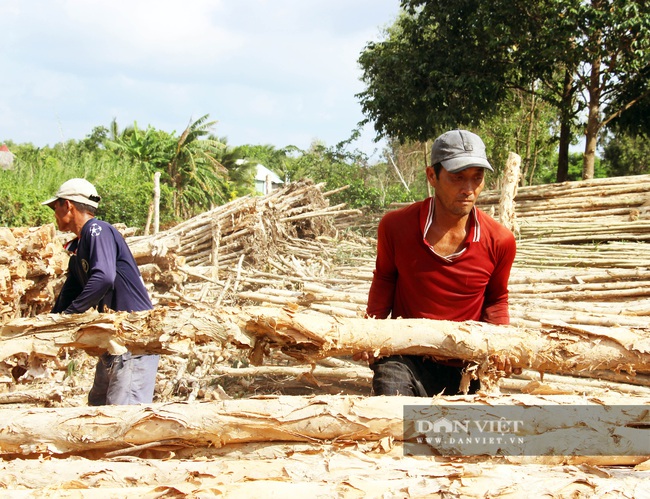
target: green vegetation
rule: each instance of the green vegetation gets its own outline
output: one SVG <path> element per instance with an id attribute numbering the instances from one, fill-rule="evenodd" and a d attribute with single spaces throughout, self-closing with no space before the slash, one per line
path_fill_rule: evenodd
<path id="1" fill-rule="evenodd" d="M 522 157 L 522 185 L 589 178 L 650 173 L 650 3 L 640 0 L 454 0 L 401 0 L 402 13 L 386 31 L 383 41 L 369 43 L 358 58 L 366 89 L 358 95 L 367 122 L 373 122 L 378 136 L 388 140 L 382 159 L 371 163 L 366 155 L 350 148 L 359 132 L 331 148 L 316 141 L 307 149 L 248 144 L 233 146 L 212 134 L 208 114 L 188 124 L 180 134 L 134 124 L 121 130 L 115 122 L 94 128 L 86 138 L 46 147 L 5 142 L 16 157 L 14 170 L 0 170 L 0 224 L 7 226 L 35 226 L 54 221 L 51 211 L 39 203 L 53 194 L 64 180 L 82 176 L 95 184 L 103 199 L 97 215 L 107 221 L 144 229 L 149 217 L 155 173 L 161 176 L 161 224 L 163 228 L 243 195 L 255 195 L 254 178 L 258 162 L 276 173 L 286 182 L 310 179 L 332 192 L 330 203 L 371 210 L 430 196 L 424 173 L 432 138 L 454 127 L 472 129 L 484 139 L 496 174 L 487 177 L 487 188 L 496 188 L 510 151 Z M 581 155 L 570 151 L 580 143 L 585 150 Z"/>
<path id="2" fill-rule="evenodd" d="M 387 30 L 383 41 L 368 43 L 359 60 L 367 88 L 359 95 L 365 115 L 380 135 L 401 140 L 428 140 L 449 128 L 469 128 L 483 136 L 492 126 L 509 127 L 507 135 L 521 140 L 529 161 L 546 152 L 551 139 L 559 148 L 556 181 L 568 180 L 569 147 L 581 135 L 584 142 L 582 178 L 594 178 L 598 140 L 604 132 L 616 126 L 621 130 L 649 133 L 648 109 L 650 105 L 650 3 L 643 0 L 458 0 L 453 2 L 437 0 L 402 0 L 403 14 Z M 503 120 L 504 116 L 519 116 L 519 121 Z"/>
<path id="3" fill-rule="evenodd" d="M 66 373 L 64 377 L 64 379 L 69 378 L 75 376 L 78 372 L 79 370 L 79 366 L 77 362 L 78 361 L 72 360 L 67 364 L 66 369 Z"/>
<path id="4" fill-rule="evenodd" d="M 395 175 L 385 164 L 369 165 L 363 153 L 347 151 L 348 141 L 329 148 L 317 142 L 305 151 L 291 145 L 281 150 L 269 145 L 229 146 L 225 138 L 217 138 L 209 132 L 213 124 L 207 115 L 192 123 L 180 134 L 158 130 L 150 126 L 142 128 L 136 124 L 121 130 L 114 121 L 109 127 L 98 126 L 84 139 L 40 148 L 30 144 L 6 143 L 15 156 L 14 169 L 0 171 L 0 225 L 13 227 L 42 225 L 54 221 L 51 210 L 40 203 L 54 194 L 62 182 L 72 177 L 83 177 L 94 183 L 103 199 L 96 216 L 111 223 L 121 223 L 142 229 L 146 226 L 153 197 L 153 179 L 156 172 L 161 173 L 161 229 L 240 196 L 256 194 L 254 177 L 257 163 L 265 164 L 287 182 L 308 179 L 325 184 L 324 191 L 350 186 L 331 196 L 332 204 L 345 203 L 352 207 L 381 208 L 393 202 L 410 199 L 402 188 L 394 183 Z"/>
<path id="5" fill-rule="evenodd" d="M 13 170 L 0 170 L 0 225 L 9 227 L 38 226 L 55 221 L 51 210 L 40 203 L 54 194 L 62 182 L 72 177 L 84 177 L 95 184 L 103 198 L 96 216 L 111 223 L 121 223 L 144 230 L 153 198 L 153 173 L 161 171 L 161 229 L 166 228 L 186 218 L 243 195 L 256 195 L 254 181 L 255 165 L 262 163 L 288 182 L 306 179 L 325 184 L 324 191 L 341 189 L 329 197 L 331 204 L 346 203 L 348 207 L 372 211 L 385 208 L 392 203 L 413 201 L 430 195 L 424 174 L 431 142 L 390 140 L 380 160 L 371 164 L 363 153 L 349 149 L 349 140 L 331 148 L 315 141 L 306 151 L 291 145 L 281 149 L 268 145 L 229 146 L 225 138 L 212 137 L 204 125 L 208 123 L 205 116 L 200 123 L 194 123 L 179 136 L 148 127 L 143 131 L 135 126 L 112 136 L 108 128 L 97 127 L 84 139 L 38 148 L 30 144 L 6 143 L 16 157 Z M 556 174 L 557 154 L 542 122 L 535 122 L 539 129 L 534 152 L 521 146 L 527 142 L 519 138 L 523 128 L 514 126 L 525 112 L 511 103 L 509 108 L 504 107 L 500 118 L 482 122 L 483 135 L 497 173 L 487 177 L 487 188 L 498 187 L 499 170 L 505 163 L 508 151 L 518 152 L 524 159 L 525 183 L 536 184 L 553 182 Z M 630 175 L 650 173 L 648 137 L 625 130 L 608 134 L 602 159 L 596 158 L 595 177 Z M 567 180 L 579 180 L 582 174 L 582 154 L 572 152 L 569 156 Z"/>

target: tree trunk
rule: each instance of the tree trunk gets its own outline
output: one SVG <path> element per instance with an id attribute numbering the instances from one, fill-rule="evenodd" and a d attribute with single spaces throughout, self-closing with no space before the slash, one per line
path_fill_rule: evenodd
<path id="1" fill-rule="evenodd" d="M 535 92 L 535 85 L 534 82 L 531 86 L 531 100 L 526 137 L 525 146 L 525 154 L 522 162 L 520 157 L 520 162 L 523 166 L 521 174 L 519 175 L 518 182 L 521 181 L 522 185 L 526 185 L 526 180 L 530 185 L 532 182 L 534 171 L 532 160 L 533 152 L 531 152 L 537 148 L 535 146 L 534 133 L 536 118 L 535 118 L 537 99 Z"/>
<path id="2" fill-rule="evenodd" d="M 596 149 L 599 131 L 601 126 L 600 114 L 601 96 L 601 61 L 600 57 L 596 57 L 591 65 L 591 71 L 588 91 L 589 97 L 587 122 L 585 138 L 585 152 L 583 160 L 583 180 L 594 179 Z M 600 35 L 595 37 L 594 47 L 598 47 Z M 596 7 L 600 4 L 600 0 L 592 0 Z"/>
<path id="3" fill-rule="evenodd" d="M 0 479 L 7 497 L 65 497 L 94 498 L 145 497 L 228 497 L 232 498 L 295 497 L 347 498 L 416 497 L 461 497 L 465 499 L 535 497 L 573 498 L 594 497 L 642 498 L 647 486 L 647 466 L 644 462 L 635 469 L 619 466 L 602 469 L 598 459 L 567 456 L 559 459 L 543 458 L 521 460 L 483 458 L 446 460 L 434 457 L 404 456 L 400 443 L 387 440 L 380 442 L 337 442 L 330 444 L 276 443 L 272 445 L 242 444 L 223 449 L 200 449 L 169 447 L 169 451 L 156 453 L 169 459 L 150 459 L 128 456 L 107 460 L 85 459 L 76 457 L 41 459 L 17 459 L 0 461 Z"/>
<path id="4" fill-rule="evenodd" d="M 49 314 L 9 321 L 1 327 L 0 360 L 25 352 L 53 358 L 62 347 L 80 348 L 92 355 L 119 351 L 124 345 L 134 354 L 150 353 L 171 354 L 187 354 L 194 345 L 212 342 L 223 343 L 227 342 L 246 347 L 252 346 L 252 340 L 225 314 L 219 317 L 208 308 L 197 305 L 183 308 L 157 308 L 150 311 L 136 312 L 100 313 L 92 309 L 82 314 Z"/>
<path id="5" fill-rule="evenodd" d="M 425 319 L 378 320 L 337 318 L 296 313 L 278 309 L 263 308 L 258 311 L 250 309 L 251 317 L 245 329 L 250 334 L 254 334 L 290 355 L 300 359 L 312 359 L 327 356 L 349 355 L 363 351 L 373 352 L 377 357 L 395 354 L 429 355 L 438 359 L 460 359 L 481 364 L 493 356 L 509 356 L 516 367 L 569 374 L 595 368 L 631 372 L 650 372 L 650 340 L 646 330 L 589 326 L 547 325 L 540 329 L 493 325 L 489 323 L 440 321 Z M 253 359 L 262 360 L 254 355 Z"/>
<path id="6" fill-rule="evenodd" d="M 569 374 L 592 369 L 646 373 L 650 372 L 650 336 L 647 329 L 618 327 L 547 325 L 541 329 L 493 325 L 489 323 L 440 321 L 425 319 L 379 320 L 335 317 L 314 313 L 296 313 L 288 309 L 261 307 L 222 309 L 217 313 L 209 307 L 195 305 L 177 309 L 161 309 L 132 313 L 100 313 L 89 311 L 84 314 L 52 315 L 10 321 L 3 326 L 0 344 L 0 360 L 22 353 L 32 353 L 53 356 L 63 347 L 81 348 L 93 354 L 125 346 L 134 353 L 186 353 L 193 343 L 230 342 L 244 348 L 252 348 L 251 362 L 261 364 L 268 347 L 278 348 L 298 359 L 309 362 L 325 357 L 350 355 L 360 352 L 372 352 L 377 356 L 396 354 L 429 355 L 438 359 L 461 359 L 489 367 L 488 360 L 497 356 L 509 356 L 514 367 Z"/>
<path id="7" fill-rule="evenodd" d="M 597 146 L 598 132 L 600 127 L 599 118 L 600 107 L 598 103 L 597 105 L 598 99 L 590 92 L 591 97 L 589 106 L 588 121 L 586 131 L 585 151 L 583 161 L 583 180 L 594 179 L 596 150 Z"/>
<path id="8" fill-rule="evenodd" d="M 258 442 L 364 442 L 388 439 L 399 441 L 414 438 L 419 431 L 416 422 L 419 416 L 442 411 L 448 414 L 466 409 L 478 417 L 523 407 L 542 413 L 544 417 L 528 420 L 525 412 L 515 411 L 522 418 L 521 431 L 511 426 L 508 433 L 523 434 L 534 446 L 538 456 L 557 455 L 558 444 L 567 447 L 566 455 L 584 455 L 593 443 L 590 438 L 610 438 L 605 428 L 622 429 L 622 440 L 632 440 L 633 447 L 620 448 L 631 459 L 645 454 L 634 446 L 645 445 L 643 406 L 650 404 L 648 397 L 626 397 L 624 406 L 619 397 L 600 397 L 596 402 L 575 396 L 540 397 L 523 394 L 509 397 L 463 396 L 430 399 L 413 397 L 300 396 L 283 396 L 219 401 L 202 404 L 193 404 L 190 411 L 187 404 L 155 404 L 147 405 L 59 408 L 0 409 L 0 456 L 15 456 L 114 453 L 123 450 L 127 453 L 146 448 L 177 446 L 218 448 L 231 445 Z M 556 413 L 561 406 L 583 407 L 580 419 L 574 426 L 588 438 L 569 438 L 560 442 L 555 438 L 548 438 L 549 434 L 570 433 L 575 417 L 558 418 Z M 462 445 L 449 442 L 447 451 L 462 450 Z M 409 406 L 423 407 L 411 418 Z M 592 406 L 599 419 L 589 416 L 591 410 L 584 406 Z M 607 406 L 608 412 L 598 411 Z"/>
<path id="9" fill-rule="evenodd" d="M 573 72 L 567 69 L 565 73 L 563 92 L 561 102 L 560 117 L 561 115 L 558 166 L 556 181 L 557 183 L 568 181 L 569 152 L 569 148 L 571 141 L 571 126 L 573 114 L 573 101 L 574 89 L 572 80 L 573 78 Z"/>

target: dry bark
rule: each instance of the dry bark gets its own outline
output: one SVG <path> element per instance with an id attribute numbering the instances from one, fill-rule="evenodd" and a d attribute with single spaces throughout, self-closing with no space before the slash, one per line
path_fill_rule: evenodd
<path id="1" fill-rule="evenodd" d="M 252 317 L 246 327 L 247 332 L 262 336 L 288 354 L 300 358 L 311 359 L 326 356 L 350 355 L 362 351 L 374 352 L 376 356 L 395 354 L 430 355 L 438 359 L 463 359 L 481 364 L 492 356 L 509 356 L 515 367 L 529 368 L 539 371 L 572 373 L 597 369 L 645 373 L 650 372 L 650 341 L 647 329 L 609 328 L 593 326 L 548 325 L 540 329 L 500 326 L 476 322 L 456 322 L 419 319 L 377 320 L 336 318 L 306 313 L 292 313 L 284 309 L 261 308 L 246 310 Z"/>
<path id="2" fill-rule="evenodd" d="M 311 366 L 261 366 L 242 368 L 234 368 L 223 366 L 213 366 L 210 373 L 212 375 L 237 377 L 250 376 L 273 376 L 308 377 L 324 381 L 333 379 L 360 380 L 367 381 L 372 378 L 372 371 L 366 367 L 359 366 L 355 367 L 341 367 L 337 368 L 318 366 L 313 365 Z"/>
<path id="3" fill-rule="evenodd" d="M 179 308 L 157 308 L 151 311 L 128 313 L 100 313 L 94 310 L 81 314 L 48 314 L 31 318 L 15 319 L 4 324 L 1 329 L 0 360 L 21 353 L 55 357 L 60 349 L 66 347 L 83 349 L 91 354 L 100 354 L 106 351 L 117 353 L 126 346 L 133 354 L 150 353 L 160 353 L 164 354 L 187 353 L 194 345 L 212 342 L 233 344 L 248 347 L 252 345 L 251 340 L 227 316 L 219 317 L 204 308 L 194 307 Z"/>
<path id="4" fill-rule="evenodd" d="M 51 308 L 57 287 L 62 284 L 69 257 L 58 238 L 53 223 L 35 228 L 0 228 L 0 323 L 13 318 L 41 313 Z M 67 235 L 61 235 L 61 239 L 66 239 Z"/>
<path id="5" fill-rule="evenodd" d="M 539 395 L 550 394 L 579 394 L 593 396 L 606 394 L 612 396 L 619 394 L 623 397 L 627 394 L 650 397 L 650 387 L 634 385 L 622 380 L 617 382 L 598 379 L 582 378 L 573 376 L 545 374 L 541 376 L 531 371 L 527 371 L 519 375 L 500 379 L 498 385 L 501 390 Z M 643 378 L 642 375 L 636 378 Z"/>
<path id="6" fill-rule="evenodd" d="M 57 391 L 44 391 L 33 390 L 29 391 L 14 392 L 4 393 L 0 393 L 0 404 L 42 403 L 56 402 L 60 402 L 62 398 L 62 394 Z"/>
<path id="7" fill-rule="evenodd" d="M 520 170 L 521 158 L 517 153 L 510 152 L 503 175 L 503 183 L 499 203 L 499 222 L 514 233 L 519 235 L 519 225 L 516 217 L 515 202 L 519 181 L 521 174 Z"/>
<path id="8" fill-rule="evenodd" d="M 81 348 L 92 354 L 125 346 L 134 353 L 172 353 L 187 352 L 190 344 L 230 342 L 240 347 L 253 348 L 251 355 L 253 363 L 260 364 L 269 347 L 278 348 L 292 357 L 310 362 L 323 357 L 351 355 L 363 351 L 373 352 L 377 356 L 396 354 L 429 355 L 438 359 L 461 359 L 486 366 L 491 358 L 508 356 L 515 367 L 570 374 L 596 370 L 633 373 L 650 373 L 650 338 L 647 329 L 549 324 L 540 329 L 492 325 L 488 323 L 439 321 L 424 319 L 379 320 L 332 317 L 324 314 L 299 312 L 271 307 L 230 308 L 217 311 L 198 306 L 190 306 L 180 309 L 158 309 L 143 312 L 102 314 L 95 312 L 71 315 L 49 315 L 11 321 L 3 325 L 0 346 L 0 360 L 21 353 L 55 356 L 61 347 Z"/>
<path id="9" fill-rule="evenodd" d="M 573 396 L 554 396 L 514 395 L 510 397 L 461 396 L 429 400 L 412 397 L 359 397 L 337 396 L 297 397 L 266 397 L 257 399 L 227 400 L 193 405 L 190 412 L 185 404 L 156 404 L 140 406 L 117 406 L 16 410 L 0 409 L 0 455 L 8 456 L 53 455 L 107 453 L 135 447 L 137 451 L 154 442 L 160 446 L 221 447 L 252 442 L 341 442 L 395 440 L 404 440 L 404 405 L 463 407 L 469 403 L 485 408 L 522 405 L 539 407 L 548 414 L 527 427 L 527 437 L 536 440 L 539 455 L 552 455 L 559 442 L 554 438 L 544 440 L 544 435 L 561 427 L 552 413 L 558 405 L 641 406 L 650 405 L 648 397 L 627 397 L 623 405 L 618 397 L 600 397 L 596 400 Z M 613 411 L 602 419 L 590 421 L 587 413 L 580 425 L 594 432 L 602 431 L 604 425 L 622 428 L 633 442 L 646 437 L 643 420 L 638 420 L 639 414 L 621 409 Z M 581 455 L 590 443 L 575 440 L 565 444 L 575 446 L 574 454 Z M 641 453 L 633 453 L 633 462 L 639 462 Z"/>
<path id="10" fill-rule="evenodd" d="M 37 460 L 19 459 L 0 461 L 0 481 L 6 494 L 16 497 L 72 497 L 96 499 L 122 497 L 207 497 L 220 496 L 245 499 L 252 497 L 322 497 L 369 498 L 392 497 L 415 498 L 452 495 L 456 497 L 485 499 L 486 495 L 507 499 L 548 496 L 557 498 L 600 497 L 644 498 L 649 473 L 642 464 L 635 470 L 621 467 L 601 468 L 594 459 L 575 465 L 570 457 L 554 464 L 532 463 L 509 464 L 503 460 L 487 459 L 453 460 L 404 456 L 399 442 L 382 446 L 373 441 L 372 446 L 356 442 L 351 445 L 339 444 L 245 444 L 222 449 L 175 449 L 178 459 L 145 459 L 128 456 L 101 461 L 75 457 Z"/>

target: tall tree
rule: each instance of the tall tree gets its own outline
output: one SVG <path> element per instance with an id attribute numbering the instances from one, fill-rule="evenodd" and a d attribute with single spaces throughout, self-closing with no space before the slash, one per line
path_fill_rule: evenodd
<path id="1" fill-rule="evenodd" d="M 109 146 L 128 155 L 134 159 L 147 171 L 151 174 L 159 170 L 162 174 L 162 181 L 172 190 L 174 213 L 176 217 L 186 218 L 230 199 L 223 181 L 228 172 L 220 163 L 217 158 L 225 145 L 210 135 L 210 131 L 216 122 L 208 120 L 209 115 L 205 115 L 195 121 L 190 123 L 179 136 L 158 130 L 150 126 L 144 131 L 138 128 L 137 124 L 120 131 L 115 120 L 111 125 L 112 140 L 106 141 Z"/>
<path id="2" fill-rule="evenodd" d="M 540 36 L 542 23 L 549 15 L 550 7 L 542 2 L 523 2 L 519 0 L 459 0 L 451 3 L 438 0 L 406 0 L 401 3 L 405 11 L 388 30 L 385 41 L 368 44 L 359 61 L 364 71 L 363 77 L 367 87 L 359 96 L 368 121 L 374 121 L 376 130 L 380 136 L 396 137 L 400 139 L 425 141 L 450 128 L 461 127 L 476 129 L 483 123 L 496 121 L 513 99 L 523 102 L 527 99 L 512 94 L 512 90 L 537 93 L 546 97 L 549 91 L 536 84 L 536 79 L 552 80 L 557 68 L 550 56 L 549 39 Z M 535 103 L 533 99 L 522 112 L 535 116 Z M 527 144 L 533 144 L 534 126 L 529 126 Z M 531 39 L 537 42 L 535 50 L 531 48 Z M 570 137 L 565 137 L 567 152 Z M 530 151 L 528 157 L 533 157 L 536 152 Z"/>
<path id="3" fill-rule="evenodd" d="M 438 0 L 402 0 L 404 13 L 388 31 L 385 41 L 368 45 L 359 59 L 367 89 L 359 95 L 366 118 L 374 123 L 379 134 L 405 139 L 422 140 L 433 137 L 443 129 L 458 126 L 473 127 L 480 120 L 494 115 L 510 88 L 531 91 L 557 106 L 561 124 L 560 155 L 566 163 L 573 124 L 583 108 L 587 109 L 585 132 L 586 143 L 583 171 L 584 178 L 593 177 L 593 164 L 598 134 L 618 112 L 634 104 L 634 99 L 621 103 L 622 107 L 611 116 L 601 116 L 604 107 L 626 88 L 626 80 L 633 79 L 648 65 L 650 34 L 650 6 L 643 0 L 457 0 L 453 2 Z M 567 166 L 563 164 L 558 171 L 559 180 Z"/>
<path id="4" fill-rule="evenodd" d="M 583 178 L 593 178 L 595 154 L 599 135 L 602 129 L 641 100 L 648 93 L 647 72 L 650 67 L 650 4 L 645 0 L 592 0 L 588 2 L 579 2 L 575 39 L 576 50 L 581 58 L 581 63 L 577 75 L 580 86 L 586 90 L 588 97 L 587 103 L 588 113 L 585 135 L 586 142 L 584 159 Z M 642 94 L 630 95 L 630 81 L 640 83 L 645 79 L 645 83 L 639 90 Z"/>
<path id="5" fill-rule="evenodd" d="M 207 121 L 210 116 L 206 114 L 187 126 L 178 139 L 173 155 L 167 165 L 167 174 L 176 193 L 174 201 L 176 215 L 186 217 L 194 215 L 201 211 L 228 201 L 222 190 L 222 179 L 228 172 L 224 166 L 218 161 L 217 157 L 225 145 L 215 138 L 210 137 L 210 131 L 217 121 Z"/>
<path id="6" fill-rule="evenodd" d="M 650 135 L 644 133 L 640 133 L 635 135 L 618 131 L 616 134 L 608 134 L 603 151 L 603 161 L 608 172 L 612 176 L 637 175 L 650 173 L 650 139 Z"/>

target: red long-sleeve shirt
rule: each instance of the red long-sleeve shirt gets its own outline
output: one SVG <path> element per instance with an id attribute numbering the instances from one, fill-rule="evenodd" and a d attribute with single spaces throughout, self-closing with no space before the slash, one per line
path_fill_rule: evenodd
<path id="1" fill-rule="evenodd" d="M 470 214 L 470 227 L 466 241 L 466 250 L 451 261 L 436 254 L 425 239 L 425 228 L 431 219 L 433 210 L 433 197 L 398 210 L 386 214 L 379 223 L 376 266 L 368 300 L 367 311 L 368 316 L 378 318 L 426 318 L 457 321 L 474 320 L 500 324 L 509 324 L 508 299 L 508 281 L 516 250 L 514 234 L 475 207 Z"/>

